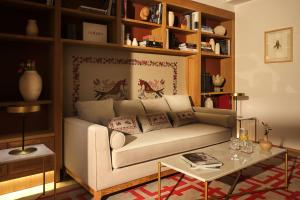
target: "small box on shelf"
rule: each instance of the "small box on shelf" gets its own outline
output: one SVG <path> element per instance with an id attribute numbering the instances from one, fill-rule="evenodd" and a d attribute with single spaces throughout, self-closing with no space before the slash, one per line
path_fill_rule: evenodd
<path id="1" fill-rule="evenodd" d="M 93 23 L 83 22 L 83 40 L 86 41 L 90 41 L 103 43 L 107 43 L 107 25 L 97 24 Z"/>

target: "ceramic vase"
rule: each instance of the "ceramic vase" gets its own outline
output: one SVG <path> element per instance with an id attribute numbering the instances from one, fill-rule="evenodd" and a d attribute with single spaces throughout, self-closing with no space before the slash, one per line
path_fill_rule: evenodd
<path id="1" fill-rule="evenodd" d="M 138 46 L 138 42 L 136 38 L 133 38 L 132 42 L 132 46 Z"/>
<path id="2" fill-rule="evenodd" d="M 220 45 L 221 44 L 217 43 L 215 45 L 215 51 L 214 49 L 215 54 L 219 55 L 220 53 Z"/>
<path id="3" fill-rule="evenodd" d="M 268 135 L 264 135 L 264 137 L 259 143 L 260 147 L 262 151 L 270 151 L 271 147 L 272 149 L 272 144 L 268 139 Z"/>
<path id="4" fill-rule="evenodd" d="M 173 25 L 174 27 L 174 23 L 175 17 L 174 12 L 170 11 L 168 13 L 168 26 L 172 27 Z"/>
<path id="5" fill-rule="evenodd" d="M 130 35 L 128 33 L 126 36 L 126 45 L 132 46 L 130 45 L 132 45 L 132 41 L 130 39 Z"/>
<path id="6" fill-rule="evenodd" d="M 208 108 L 213 108 L 213 102 L 211 98 L 209 96 L 207 99 L 206 97 L 205 103 L 205 107 Z"/>
<path id="7" fill-rule="evenodd" d="M 38 26 L 37 25 L 37 21 L 33 19 L 29 19 L 27 23 L 26 32 L 27 35 L 32 36 L 37 36 L 39 32 Z"/>
<path id="8" fill-rule="evenodd" d="M 212 51 L 215 51 L 215 42 L 213 38 L 212 37 L 209 41 L 209 43 L 211 46 Z"/>
<path id="9" fill-rule="evenodd" d="M 36 101 L 39 97 L 41 93 L 42 89 L 42 80 L 39 74 L 35 70 L 29 71 L 29 70 L 24 72 L 19 80 L 19 89 L 22 96 L 25 101 Z"/>

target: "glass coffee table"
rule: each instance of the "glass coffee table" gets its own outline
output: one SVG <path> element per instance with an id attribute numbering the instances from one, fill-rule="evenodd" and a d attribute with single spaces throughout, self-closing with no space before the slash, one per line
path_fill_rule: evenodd
<path id="1" fill-rule="evenodd" d="M 246 168 L 281 154 L 283 154 L 285 161 L 285 185 L 281 187 L 260 189 L 260 190 L 251 191 L 251 193 L 280 189 L 287 189 L 288 185 L 288 169 L 287 150 L 283 148 L 273 147 L 269 152 L 265 152 L 261 151 L 259 145 L 255 143 L 253 149 L 253 153 L 249 154 L 232 150 L 228 147 L 230 142 L 223 143 L 207 147 L 192 151 L 190 152 L 204 152 L 211 156 L 212 156 L 223 162 L 223 166 L 218 170 L 192 169 L 190 165 L 181 159 L 179 155 L 172 156 L 161 160 L 158 164 L 158 199 L 161 199 L 161 171 L 162 167 L 166 167 L 182 173 L 185 175 L 192 177 L 203 182 L 204 182 L 204 200 L 210 199 L 208 197 L 208 191 L 209 183 L 215 180 L 233 173 L 239 173 L 226 196 L 222 197 L 213 197 L 216 198 L 223 198 L 227 199 L 233 196 L 241 196 L 245 194 L 249 194 L 249 192 L 238 193 L 232 194 L 241 174 L 241 171 Z"/>

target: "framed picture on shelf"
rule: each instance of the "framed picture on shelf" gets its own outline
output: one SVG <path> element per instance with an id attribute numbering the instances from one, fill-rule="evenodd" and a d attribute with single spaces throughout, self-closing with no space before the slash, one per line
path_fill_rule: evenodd
<path id="1" fill-rule="evenodd" d="M 265 55 L 264 57 L 265 63 L 287 62 L 292 62 L 293 60 L 293 30 L 292 26 L 287 28 L 279 29 L 265 32 Z"/>

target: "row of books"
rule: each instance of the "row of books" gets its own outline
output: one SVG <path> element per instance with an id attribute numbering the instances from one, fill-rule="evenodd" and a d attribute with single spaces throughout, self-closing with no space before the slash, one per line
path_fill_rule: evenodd
<path id="1" fill-rule="evenodd" d="M 191 43 L 180 43 L 178 48 L 183 51 L 195 51 L 196 53 L 197 49 L 197 44 Z"/>
<path id="2" fill-rule="evenodd" d="M 208 73 L 204 73 L 206 72 L 202 73 L 201 74 L 201 92 L 207 93 L 208 92 L 213 92 L 214 90 L 213 84 L 212 81 L 212 75 Z"/>
<path id="3" fill-rule="evenodd" d="M 150 6 L 149 11 L 150 9 L 150 17 L 149 22 L 155 23 L 157 24 L 161 24 L 162 22 L 162 3 L 161 3 L 154 5 Z"/>
<path id="4" fill-rule="evenodd" d="M 219 169 L 223 164 L 223 163 L 214 157 L 207 154 L 203 152 L 194 152 L 192 153 L 187 153 L 180 156 L 181 158 L 191 166 L 191 168 L 196 169 Z"/>

